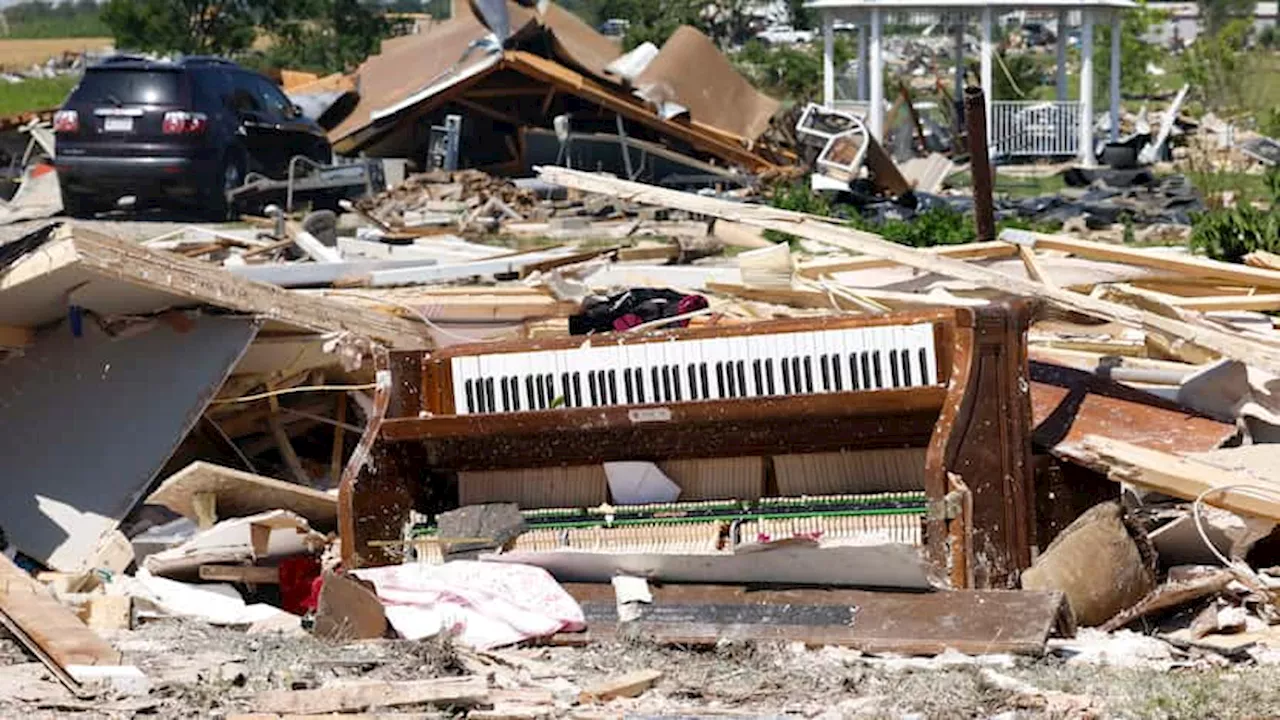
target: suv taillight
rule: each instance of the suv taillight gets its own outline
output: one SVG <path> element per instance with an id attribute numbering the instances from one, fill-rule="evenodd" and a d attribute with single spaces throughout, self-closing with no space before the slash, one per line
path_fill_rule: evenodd
<path id="1" fill-rule="evenodd" d="M 60 110 L 55 113 L 53 120 L 53 128 L 55 132 L 64 133 L 76 133 L 79 129 L 79 122 L 77 110 Z"/>
<path id="2" fill-rule="evenodd" d="M 207 116 L 202 113 L 195 113 L 184 111 L 170 111 L 165 113 L 163 120 L 162 129 L 163 134 L 198 134 L 204 132 L 207 126 Z"/>

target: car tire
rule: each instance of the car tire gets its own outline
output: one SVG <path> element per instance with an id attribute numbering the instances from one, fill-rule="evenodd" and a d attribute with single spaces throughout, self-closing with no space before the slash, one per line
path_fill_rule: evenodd
<path id="1" fill-rule="evenodd" d="M 202 205 L 204 212 L 214 221 L 219 222 L 234 219 L 236 208 L 227 196 L 228 191 L 240 186 L 244 182 L 246 162 L 244 153 L 238 150 L 229 150 L 218 167 L 218 171 L 210 183 Z"/>
<path id="2" fill-rule="evenodd" d="M 62 197 L 63 214 L 71 218 L 92 219 L 103 205 L 94 195 L 71 191 L 63 189 L 61 193 Z"/>

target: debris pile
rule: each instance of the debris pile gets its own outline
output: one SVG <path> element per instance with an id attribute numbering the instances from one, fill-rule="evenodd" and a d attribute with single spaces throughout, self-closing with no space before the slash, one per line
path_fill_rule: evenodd
<path id="1" fill-rule="evenodd" d="M 513 214 L 520 219 L 533 218 L 538 199 L 534 191 L 518 187 L 508 180 L 496 178 L 474 169 L 453 172 L 435 171 L 411 176 L 402 184 L 377 195 L 358 201 L 356 207 L 367 215 L 383 224 L 402 228 L 426 225 L 431 218 L 458 213 L 480 213 L 482 209 Z"/>

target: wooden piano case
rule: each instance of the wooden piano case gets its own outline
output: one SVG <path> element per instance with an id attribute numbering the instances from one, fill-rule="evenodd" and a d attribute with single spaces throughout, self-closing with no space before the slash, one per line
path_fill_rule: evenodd
<path id="1" fill-rule="evenodd" d="M 451 410 L 447 359 L 457 354 L 578 348 L 584 337 L 453 348 L 440 352 L 397 352 L 378 356 L 379 380 L 373 416 L 342 478 L 339 502 L 344 564 L 354 567 L 400 562 L 397 541 L 412 509 L 431 514 L 455 506 L 456 495 L 445 480 L 453 472 L 591 464 L 617 460 L 665 460 L 914 447 L 925 449 L 923 486 L 930 504 L 925 522 L 925 548 L 938 578 L 954 587 L 1010 587 L 1030 561 L 1035 538 L 1033 476 L 1030 458 L 1030 406 L 1025 336 L 1032 308 L 1026 300 L 975 308 L 933 309 L 882 315 L 768 321 L 745 326 L 720 326 L 629 336 L 628 342 L 760 333 L 934 322 L 939 382 L 937 386 L 827 394 L 477 415 L 441 414 Z M 617 341 L 613 334 L 593 342 Z"/>

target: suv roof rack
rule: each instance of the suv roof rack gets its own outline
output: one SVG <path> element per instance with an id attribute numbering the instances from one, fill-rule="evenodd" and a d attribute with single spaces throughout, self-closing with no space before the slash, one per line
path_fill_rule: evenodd
<path id="1" fill-rule="evenodd" d="M 178 62 L 184 65 L 211 64 L 229 66 L 236 66 L 235 62 L 222 57 L 205 55 L 194 55 L 181 58 Z"/>

